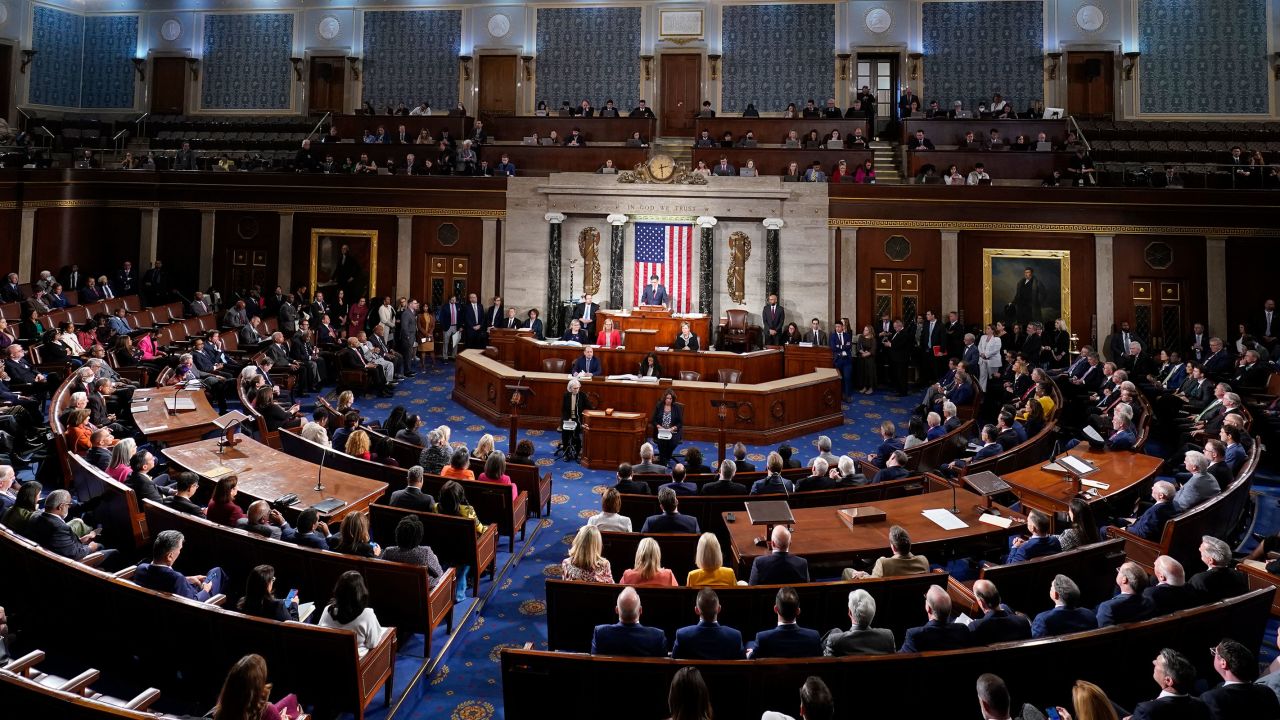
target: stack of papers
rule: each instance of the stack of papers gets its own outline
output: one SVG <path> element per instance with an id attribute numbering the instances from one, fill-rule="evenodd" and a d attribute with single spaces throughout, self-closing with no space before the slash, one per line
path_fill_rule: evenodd
<path id="1" fill-rule="evenodd" d="M 979 521 L 1006 529 L 1012 526 L 1014 521 L 1011 517 L 994 515 L 989 513 L 984 513 L 979 516 Z"/>
<path id="2" fill-rule="evenodd" d="M 945 530 L 956 530 L 970 527 L 969 525 L 947 509 L 927 509 L 921 512 L 927 518 L 934 522 Z"/>

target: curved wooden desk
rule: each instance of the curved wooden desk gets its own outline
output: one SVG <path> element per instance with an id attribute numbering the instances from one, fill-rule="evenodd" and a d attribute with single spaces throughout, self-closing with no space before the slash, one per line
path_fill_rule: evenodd
<path id="1" fill-rule="evenodd" d="M 654 350 L 665 377 L 676 378 L 683 371 L 697 372 L 702 380 L 718 384 L 718 370 L 723 369 L 735 369 L 741 371 L 740 382 L 748 384 L 773 381 L 784 378 L 784 351 L 778 347 L 746 353 L 736 353 L 725 351 L 710 351 Z M 566 361 L 566 372 L 583 353 L 584 346 L 570 345 L 558 345 L 524 336 L 517 338 L 510 349 L 512 365 L 517 370 L 542 371 L 544 359 L 560 358 Z M 593 345 L 595 357 L 599 359 L 605 376 L 636 373 L 640 362 L 650 351 L 627 347 L 607 348 Z"/>
<path id="2" fill-rule="evenodd" d="M 685 426 L 682 434 L 686 439 L 715 441 L 719 424 L 710 400 L 726 398 L 741 403 L 736 414 L 731 414 L 725 425 L 731 439 L 756 444 L 774 444 L 788 438 L 843 424 L 840 377 L 834 369 L 821 368 L 807 374 L 755 384 L 731 384 L 724 386 L 717 382 L 663 381 L 651 383 L 597 379 L 582 383 L 593 408 L 651 413 L 663 391 L 673 388 L 684 407 Z M 550 429 L 559 427 L 562 400 L 569 374 L 514 369 L 484 355 L 478 350 L 467 350 L 459 355 L 455 369 L 455 387 L 451 398 L 494 425 L 505 428 L 511 413 L 510 398 L 504 387 L 519 380 L 534 389 L 534 395 L 519 412 L 520 427 Z M 762 351 L 777 363 L 780 375 L 782 354 L 777 351 Z M 523 338 L 519 343 L 537 345 Z M 731 360 L 743 357 L 727 354 Z"/>
<path id="3" fill-rule="evenodd" d="M 1087 479 L 1108 484 L 1109 488 L 1087 496 L 1090 505 L 1107 504 L 1115 511 L 1131 512 L 1132 502 L 1147 491 L 1163 463 L 1160 458 L 1139 453 L 1094 451 L 1086 444 L 1081 444 L 1068 453 L 1092 462 L 1100 469 Z M 1062 473 L 1057 473 L 1041 469 L 1048 463 L 1038 462 L 1030 466 L 1001 476 L 1012 488 L 1027 510 L 1036 509 L 1054 519 L 1056 513 L 1066 513 L 1072 500 L 1077 495 L 1074 483 Z M 1095 515 L 1101 511 L 1095 509 Z"/>

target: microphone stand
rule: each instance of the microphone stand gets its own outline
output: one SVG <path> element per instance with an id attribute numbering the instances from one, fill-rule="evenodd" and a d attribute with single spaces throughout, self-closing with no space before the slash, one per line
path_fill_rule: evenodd
<path id="1" fill-rule="evenodd" d="M 327 452 L 324 448 L 321 448 L 321 454 L 319 466 L 317 474 L 317 481 L 313 491 L 318 492 L 323 492 L 325 488 L 322 482 L 322 475 L 324 467 L 324 463 Z"/>

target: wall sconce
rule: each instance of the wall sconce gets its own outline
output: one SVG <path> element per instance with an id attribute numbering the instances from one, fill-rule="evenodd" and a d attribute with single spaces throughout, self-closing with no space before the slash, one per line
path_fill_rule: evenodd
<path id="1" fill-rule="evenodd" d="M 474 58 L 469 55 L 461 55 L 459 58 L 464 81 L 469 81 L 472 79 L 471 66 L 470 64 Z"/>
<path id="2" fill-rule="evenodd" d="M 33 61 L 34 57 L 37 53 L 35 49 L 21 50 L 22 61 L 20 67 L 20 72 L 25 74 L 27 68 Z"/>
<path id="3" fill-rule="evenodd" d="M 849 68 L 849 62 L 852 56 L 852 53 L 838 53 L 837 57 L 839 61 L 840 75 L 840 80 L 844 81 L 848 80 Z"/>
<path id="4" fill-rule="evenodd" d="M 137 57 L 131 59 L 132 62 L 140 80 L 141 81 L 145 82 L 145 72 L 146 60 L 143 58 L 135 58 Z"/>
<path id="5" fill-rule="evenodd" d="M 718 63 L 722 56 L 718 54 L 708 54 L 708 60 L 710 64 L 710 79 L 713 81 L 718 79 Z"/>
<path id="6" fill-rule="evenodd" d="M 198 71 L 200 62 L 197 58 L 187 57 L 185 61 L 190 71 L 192 80 L 194 81 L 198 79 Z"/>
<path id="7" fill-rule="evenodd" d="M 303 77 L 304 58 L 292 57 L 290 58 L 295 74 L 295 79 L 297 82 L 301 82 Z"/>
<path id="8" fill-rule="evenodd" d="M 1133 71 L 1136 67 L 1137 61 L 1140 56 L 1140 52 L 1134 51 L 1126 52 L 1123 55 L 1125 61 L 1122 68 L 1123 74 L 1123 79 L 1127 81 L 1131 80 Z"/>
<path id="9" fill-rule="evenodd" d="M 353 80 L 360 80 L 359 66 L 360 58 L 352 56 L 347 56 L 346 60 L 350 69 L 351 75 Z"/>
<path id="10" fill-rule="evenodd" d="M 642 61 L 645 80 L 650 82 L 652 79 L 652 62 L 654 59 L 654 55 L 641 55 L 640 60 Z"/>
<path id="11" fill-rule="evenodd" d="M 1048 77 L 1049 80 L 1056 80 L 1060 63 L 1063 53 L 1059 52 L 1053 52 L 1045 54 L 1050 63 L 1047 69 Z"/>
<path id="12" fill-rule="evenodd" d="M 532 82 L 533 78 L 533 68 L 532 64 L 534 60 L 534 56 L 521 56 L 521 61 L 523 65 L 525 81 L 528 82 Z"/>
<path id="13" fill-rule="evenodd" d="M 908 57 L 910 61 L 909 68 L 909 78 L 911 81 L 915 81 L 919 79 L 920 62 L 923 57 L 923 53 L 909 53 Z"/>

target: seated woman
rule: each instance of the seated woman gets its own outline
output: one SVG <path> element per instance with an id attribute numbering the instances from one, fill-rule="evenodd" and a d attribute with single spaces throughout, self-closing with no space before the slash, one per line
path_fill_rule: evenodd
<path id="1" fill-rule="evenodd" d="M 106 473 L 119 482 L 126 483 L 128 477 L 131 473 L 130 460 L 137 451 L 136 442 L 133 438 L 123 438 L 112 448 L 111 457 Z"/>
<path id="2" fill-rule="evenodd" d="M 596 343 L 597 345 L 608 348 L 618 347 L 622 345 L 622 337 L 620 332 L 615 329 L 614 323 L 612 318 L 608 318 L 604 320 L 602 330 L 597 334 Z"/>
<path id="3" fill-rule="evenodd" d="M 394 406 L 381 427 L 383 433 L 393 437 L 404 427 L 407 416 L 407 411 L 403 405 Z"/>
<path id="4" fill-rule="evenodd" d="M 238 602 L 236 608 L 240 612 L 257 617 L 272 619 L 283 622 L 291 620 L 299 621 L 298 609 L 299 599 L 297 592 L 291 592 L 288 598 L 284 600 L 276 598 L 273 593 L 275 577 L 275 569 L 270 565 L 262 564 L 253 568 L 247 576 L 245 593 Z"/>
<path id="5" fill-rule="evenodd" d="M 177 358 L 159 350 L 159 327 L 153 327 L 138 340 L 137 346 L 144 364 L 159 368 L 175 365 Z"/>
<path id="6" fill-rule="evenodd" d="M 303 419 L 299 414 L 300 405 L 294 404 L 287 410 L 277 405 L 271 386 L 261 386 L 255 392 L 253 398 L 253 407 L 263 416 L 268 432 L 278 432 L 281 428 L 299 426 Z"/>
<path id="7" fill-rule="evenodd" d="M 440 474 L 444 477 L 457 480 L 475 480 L 474 472 L 469 468 L 469 455 L 465 447 L 460 447 L 454 449 L 450 457 L 449 464 L 443 468 Z"/>
<path id="8" fill-rule="evenodd" d="M 689 322 L 682 322 L 680 328 L 680 332 L 671 348 L 675 350 L 688 350 L 696 352 L 701 349 L 698 336 L 692 332 Z"/>
<path id="9" fill-rule="evenodd" d="M 64 430 L 64 438 L 68 449 L 77 454 L 84 456 L 92 447 L 91 439 L 92 431 L 88 422 L 91 412 L 86 408 L 78 408 L 70 411 L 66 417 L 66 426 Z"/>
<path id="10" fill-rule="evenodd" d="M 213 490 L 212 497 L 206 509 L 206 516 L 209 521 L 224 525 L 234 527 L 246 517 L 243 511 L 235 501 L 238 490 L 238 476 L 231 474 L 218 479 Z"/>
<path id="11" fill-rule="evenodd" d="M 358 412 L 354 405 L 355 398 L 352 391 L 346 390 L 338 394 L 335 410 L 340 415 L 345 415 L 350 412 Z M 380 427 L 377 423 L 372 422 L 366 417 L 360 416 L 359 424 L 371 427 Z"/>
<path id="12" fill-rule="evenodd" d="M 429 587 L 434 589 L 443 574 L 443 570 L 436 556 L 430 547 L 422 544 L 424 533 L 424 527 L 420 519 L 414 515 L 407 515 L 398 522 L 396 528 L 396 545 L 387 548 L 381 557 L 385 560 L 420 566 L 427 568 Z"/>
<path id="13" fill-rule="evenodd" d="M 658 378 L 662 377 L 662 368 L 658 358 L 655 352 L 649 352 L 641 360 L 636 374 L 641 377 L 653 377 Z"/>
<path id="14" fill-rule="evenodd" d="M 927 441 L 925 425 L 924 419 L 919 415 L 915 415 L 909 420 L 908 432 L 904 439 L 904 449 L 908 449 L 917 445 L 922 444 Z"/>
<path id="15" fill-rule="evenodd" d="M 339 533 L 329 538 L 329 543 L 332 550 L 336 552 L 371 558 L 375 558 L 381 556 L 381 547 L 376 543 L 371 541 L 370 536 L 368 515 L 363 512 L 353 512 L 343 517 Z"/>
<path id="16" fill-rule="evenodd" d="M 611 487 L 606 489 L 602 496 L 601 503 L 602 512 L 590 517 L 587 524 L 603 531 L 632 532 L 632 524 L 630 518 L 619 513 L 621 506 L 621 495 L 617 489 Z"/>
<path id="17" fill-rule="evenodd" d="M 664 466 L 668 464 L 675 450 L 682 441 L 683 413 L 683 404 L 677 403 L 674 391 L 668 389 L 664 393 L 651 415 L 650 423 L 654 428 L 654 439 L 659 451 L 659 464 Z"/>
<path id="18" fill-rule="evenodd" d="M 513 502 L 517 499 L 520 490 L 506 473 L 506 462 L 505 453 L 493 449 L 485 460 L 485 469 L 477 479 L 479 481 L 490 482 L 510 486 Z"/>
<path id="19" fill-rule="evenodd" d="M 261 655 L 249 654 L 240 659 L 231 669 L 224 681 L 213 716 L 214 720 L 290 720 L 300 717 L 302 713 L 297 697 L 291 693 L 274 704 L 268 700 L 273 686 L 268 681 L 267 663 Z"/>
<path id="20" fill-rule="evenodd" d="M 494 437 L 487 432 L 478 439 L 475 449 L 471 454 L 470 457 L 483 461 L 487 459 L 488 455 L 494 451 Z"/>
<path id="21" fill-rule="evenodd" d="M 1019 413 L 1014 418 L 1022 423 L 1029 437 L 1037 434 L 1044 428 L 1045 422 L 1043 405 L 1034 397 L 1027 399 Z"/>
<path id="22" fill-rule="evenodd" d="M 845 159 L 840 159 L 828 177 L 829 183 L 838 184 L 842 182 L 852 182 L 852 176 Z"/>
<path id="23" fill-rule="evenodd" d="M 790 321 L 785 329 L 780 340 L 780 344 L 799 344 L 803 339 L 796 323 Z"/>
<path id="24" fill-rule="evenodd" d="M 19 488 L 14 502 L 0 519 L 1 523 L 14 532 L 25 537 L 32 517 L 38 510 L 42 485 L 36 481 L 28 481 Z M 84 532 L 76 535 L 83 536 Z"/>
<path id="25" fill-rule="evenodd" d="M 331 602 L 323 611 L 318 624 L 322 627 L 355 631 L 360 656 L 366 655 L 367 650 L 374 649 L 385 633 L 368 601 L 368 591 L 363 577 L 358 571 L 352 570 L 344 573 L 337 581 Z"/>
<path id="26" fill-rule="evenodd" d="M 599 528 L 591 525 L 586 525 L 579 529 L 570 548 L 568 557 L 563 560 L 561 565 L 562 579 L 572 581 L 598 582 L 612 584 L 614 581 L 609 561 L 601 555 L 602 539 Z"/>
<path id="27" fill-rule="evenodd" d="M 468 504 L 464 488 L 458 483 L 451 480 L 442 487 L 437 503 L 436 511 L 440 514 L 471 519 L 474 523 L 476 533 L 484 533 L 487 527 L 479 521 L 473 507 Z M 468 587 L 468 579 L 473 567 L 468 565 L 457 567 L 457 589 L 455 595 L 455 601 L 460 603 L 465 601 Z"/>
<path id="28" fill-rule="evenodd" d="M 624 571 L 620 584 L 629 585 L 665 587 L 678 585 L 671 570 L 661 567 L 661 552 L 657 541 L 651 537 L 644 537 L 639 544 L 636 552 L 634 568 Z"/>
<path id="29" fill-rule="evenodd" d="M 347 437 L 344 447 L 344 452 L 349 455 L 366 460 L 372 460 L 371 443 L 370 438 L 367 432 L 361 429 L 355 429 Z"/>
<path id="30" fill-rule="evenodd" d="M 543 321 L 540 318 L 540 312 L 535 308 L 531 308 L 527 314 L 527 319 L 522 326 L 532 330 L 536 340 L 545 340 Z"/>
<path id="31" fill-rule="evenodd" d="M 857 170 L 854 174 L 853 182 L 861 184 L 875 184 L 876 180 L 876 176 L 872 159 L 868 158 L 864 162 Z"/>
<path id="32" fill-rule="evenodd" d="M 697 544 L 696 559 L 697 568 L 688 573 L 686 585 L 690 587 L 710 586 L 715 587 L 734 587 L 738 582 L 734 570 L 723 566 L 723 557 L 719 542 L 714 533 L 708 532 L 701 535 Z"/>
<path id="33" fill-rule="evenodd" d="M 684 464 L 687 475 L 704 474 L 709 474 L 714 471 L 704 463 L 704 457 L 701 449 L 695 446 L 686 450 Z"/>
<path id="34" fill-rule="evenodd" d="M 515 452 L 507 461 L 512 464 L 536 466 L 537 464 L 534 458 L 535 451 L 535 447 L 532 441 L 526 438 L 519 441 Z"/>

